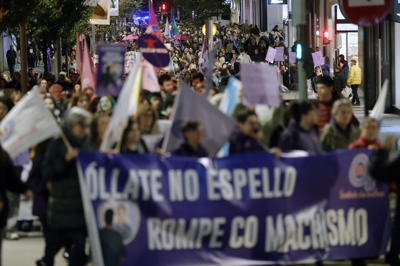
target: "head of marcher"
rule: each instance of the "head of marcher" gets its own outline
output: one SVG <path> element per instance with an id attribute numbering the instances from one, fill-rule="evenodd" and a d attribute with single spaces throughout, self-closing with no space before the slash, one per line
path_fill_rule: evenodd
<path id="1" fill-rule="evenodd" d="M 66 81 L 66 73 L 64 72 L 60 72 L 58 77 L 58 81 L 62 83 Z"/>
<path id="2" fill-rule="evenodd" d="M 105 222 L 107 229 L 112 229 L 114 213 L 112 209 L 108 209 L 105 213 Z"/>
<path id="3" fill-rule="evenodd" d="M 379 133 L 379 124 L 377 120 L 371 117 L 366 117 L 362 122 L 360 125 L 361 133 L 361 138 L 362 138 L 368 141 L 376 141 L 378 137 Z"/>
<path id="4" fill-rule="evenodd" d="M 7 114 L 13 107 L 14 105 L 11 99 L 7 97 L 3 96 L 1 96 L 0 99 L 0 122 L 2 121 Z"/>
<path id="5" fill-rule="evenodd" d="M 96 149 L 97 150 L 99 149 L 108 125 L 110 118 L 109 114 L 103 113 L 104 114 L 99 114 L 95 115 L 92 121 L 90 126 L 91 138 L 93 145 Z"/>
<path id="6" fill-rule="evenodd" d="M 56 84 L 55 84 L 51 86 L 49 90 L 50 95 L 57 101 L 60 101 L 62 97 L 62 87 L 60 85 Z"/>
<path id="7" fill-rule="evenodd" d="M 295 101 L 291 104 L 290 108 L 291 114 L 293 118 L 300 127 L 307 131 L 309 130 L 316 125 L 317 125 L 318 121 L 318 110 L 317 105 L 315 101 L 305 100 L 301 101 Z"/>
<path id="8" fill-rule="evenodd" d="M 352 108 L 351 102 L 346 99 L 341 99 L 336 101 L 335 101 L 332 108 L 332 116 L 336 122 L 338 126 L 342 128 L 342 129 L 346 129 L 349 125 L 351 121 L 353 113 Z"/>
<path id="9" fill-rule="evenodd" d="M 126 145 L 128 146 L 133 144 L 136 145 L 140 143 L 141 138 L 141 134 L 138 122 L 136 121 L 130 120 L 129 119 L 128 124 L 123 133 L 122 140 L 122 145 Z"/>
<path id="10" fill-rule="evenodd" d="M 160 87 L 163 92 L 168 92 L 172 90 L 173 90 L 174 86 L 171 75 L 166 74 L 164 74 L 160 76 L 158 80 L 159 82 Z"/>
<path id="11" fill-rule="evenodd" d="M 89 111 L 90 105 L 90 99 L 88 95 L 86 93 L 82 92 L 77 92 L 73 94 L 71 98 L 71 107 L 75 107 L 76 106 L 88 111 Z"/>
<path id="12" fill-rule="evenodd" d="M 153 93 L 149 94 L 148 98 L 151 105 L 154 109 L 159 110 L 161 109 L 162 105 L 162 98 L 161 93 L 157 92 L 155 93 Z"/>
<path id="13" fill-rule="evenodd" d="M 181 129 L 182 135 L 183 135 L 186 142 L 195 149 L 197 149 L 201 144 L 203 140 L 203 128 L 200 122 L 196 120 L 190 119 L 188 119 L 182 124 Z"/>
<path id="14" fill-rule="evenodd" d="M 315 83 L 316 83 L 318 98 L 318 100 L 325 102 L 332 100 L 333 94 L 333 81 L 331 77 L 327 76 L 318 76 L 316 79 Z"/>
<path id="15" fill-rule="evenodd" d="M 92 114 L 85 110 L 81 108 L 77 107 L 72 107 L 65 120 L 65 125 L 66 127 L 72 135 L 73 137 L 80 141 L 84 139 L 89 135 L 90 131 L 90 126 L 92 118 Z"/>
<path id="16" fill-rule="evenodd" d="M 257 115 L 254 111 L 244 110 L 239 113 L 237 117 L 238 125 L 239 128 L 243 134 L 253 138 L 256 139 L 260 131 L 260 126 Z"/>
<path id="17" fill-rule="evenodd" d="M 199 72 L 194 75 L 193 74 L 192 80 L 192 84 L 193 88 L 195 88 L 196 89 L 198 84 L 201 83 L 203 83 L 205 79 L 203 74 Z"/>
<path id="18" fill-rule="evenodd" d="M 154 127 L 158 120 L 158 115 L 155 109 L 150 106 L 151 105 L 144 104 L 139 107 L 137 112 L 136 121 L 138 122 L 140 130 L 142 134 L 151 134 L 154 128 Z"/>

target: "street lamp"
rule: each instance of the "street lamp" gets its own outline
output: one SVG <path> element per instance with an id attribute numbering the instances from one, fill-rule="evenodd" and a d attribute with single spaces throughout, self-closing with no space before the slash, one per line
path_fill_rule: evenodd
<path id="1" fill-rule="evenodd" d="M 212 29 L 212 33 L 213 37 L 215 35 L 217 31 L 217 26 L 216 28 L 215 24 L 213 24 Z M 202 31 L 203 35 L 206 35 L 206 24 L 204 24 L 202 28 Z"/>

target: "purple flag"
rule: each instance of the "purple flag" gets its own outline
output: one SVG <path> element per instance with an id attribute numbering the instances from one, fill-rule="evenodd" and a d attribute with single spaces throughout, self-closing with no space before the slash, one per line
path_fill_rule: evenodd
<path id="1" fill-rule="evenodd" d="M 277 47 L 275 48 L 276 52 L 274 60 L 276 61 L 280 61 L 284 59 L 284 47 Z"/>
<path id="2" fill-rule="evenodd" d="M 208 100 L 195 92 L 184 82 L 182 82 L 179 92 L 174 104 L 172 120 L 172 125 L 170 129 L 167 133 L 163 143 L 163 150 L 166 152 L 170 152 L 177 148 L 184 140 L 181 131 L 181 124 L 187 119 L 196 119 L 202 123 L 204 130 L 204 136 L 202 145 L 204 146 L 211 156 L 216 155 L 220 149 L 229 138 L 237 123 L 230 117 L 222 113 L 219 109 L 208 102 Z"/>
<path id="3" fill-rule="evenodd" d="M 295 63 L 296 61 L 296 53 L 294 52 L 289 52 L 289 62 L 291 63 Z"/>
<path id="4" fill-rule="evenodd" d="M 262 64 L 245 64 L 241 69 L 241 80 L 243 84 L 247 84 L 243 88 L 243 101 L 244 105 L 251 106 L 258 104 L 266 104 L 270 106 L 279 107 L 280 105 L 280 97 L 278 77 L 276 69 L 274 67 Z"/>
<path id="5" fill-rule="evenodd" d="M 51 57 L 51 52 L 50 48 L 47 48 L 47 68 L 49 73 L 52 72 Z"/>
<path id="6" fill-rule="evenodd" d="M 268 62 L 274 62 L 275 56 L 277 52 L 276 49 L 272 48 L 274 47 L 269 47 L 268 50 L 265 60 Z"/>
<path id="7" fill-rule="evenodd" d="M 204 75 L 206 75 L 207 71 L 207 70 L 209 67 L 208 49 L 208 38 L 206 37 L 205 36 L 203 46 L 200 59 L 199 60 L 199 68 L 200 72 Z"/>

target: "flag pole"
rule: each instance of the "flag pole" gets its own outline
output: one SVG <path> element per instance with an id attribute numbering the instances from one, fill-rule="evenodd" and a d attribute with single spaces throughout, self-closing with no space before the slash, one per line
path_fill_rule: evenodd
<path id="1" fill-rule="evenodd" d="M 70 143 L 66 136 L 65 135 L 62 129 L 60 127 L 60 136 L 61 138 L 68 150 L 72 150 L 73 148 Z"/>

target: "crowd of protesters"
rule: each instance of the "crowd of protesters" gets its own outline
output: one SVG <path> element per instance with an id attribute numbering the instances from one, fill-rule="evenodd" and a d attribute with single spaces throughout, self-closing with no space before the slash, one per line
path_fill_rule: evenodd
<path id="1" fill-rule="evenodd" d="M 34 68 L 30 68 L 29 88 L 38 90 L 46 105 L 60 124 L 73 149 L 68 149 L 60 138 L 46 140 L 31 149 L 22 164 L 32 160 L 32 166 L 27 183 L 21 181 L 16 171 L 22 163 L 10 159 L 5 151 L 0 148 L 0 166 L 7 171 L 0 171 L 0 230 L 4 229 L 9 211 L 6 190 L 25 195 L 26 200 L 33 199 L 33 215 L 38 216 L 42 224 L 45 242 L 45 250 L 42 258 L 37 261 L 37 265 L 54 266 L 54 257 L 63 246 L 72 247 L 68 252 L 69 265 L 83 265 L 88 259 L 85 250 L 87 233 L 76 165 L 76 159 L 80 150 L 98 150 L 117 100 L 111 96 L 97 97 L 93 87 L 82 88 L 79 75 L 73 66 L 66 72 L 59 72 L 57 80 L 52 75 L 40 79 Z M 254 152 L 272 152 L 278 159 L 283 151 L 301 150 L 314 155 L 337 150 L 368 148 L 379 150 L 373 159 L 371 172 L 373 176 L 384 181 L 395 181 L 395 171 L 390 170 L 399 166 L 387 165 L 387 152 L 393 148 L 394 138 L 387 138 L 382 145 L 378 142 L 379 122 L 372 118 L 365 118 L 360 124 L 354 116 L 351 102 L 340 95 L 347 85 L 353 86 L 353 104 L 359 104 L 355 86 L 362 80 L 357 69 L 349 70 L 343 57 L 336 69 L 337 74 L 333 80 L 328 74 L 317 75 L 312 80 L 318 98 L 315 102 L 310 100 L 294 101 L 287 107 L 283 101 L 279 108 L 275 108 L 271 116 L 261 122 L 254 107 L 244 105 L 240 98 L 232 114 L 238 125 L 229 138 L 230 154 Z M 146 135 L 165 133 L 158 127 L 158 121 L 170 119 L 176 96 L 179 92 L 180 84 L 184 82 L 201 95 L 206 88 L 206 79 L 199 71 L 198 63 L 202 49 L 203 37 L 199 30 L 182 23 L 178 25 L 182 33 L 191 36 L 189 41 L 171 41 L 171 57 L 174 63 L 173 69 L 161 70 L 158 74 L 160 92 L 154 93 L 142 91 L 137 112 L 130 120 L 122 136 L 121 145 L 109 152 L 137 154 L 155 153 L 164 157 L 158 142 L 153 148 L 142 138 Z M 284 46 L 285 35 L 276 27 L 268 33 L 261 33 L 256 26 L 230 24 L 219 29 L 214 42 L 218 49 L 213 71 L 213 87 L 208 98 L 212 104 L 218 105 L 230 76 L 240 77 L 240 68 L 242 63 L 263 62 L 269 46 Z M 180 125 L 185 141 L 171 154 L 177 156 L 206 157 L 210 154 L 203 145 L 203 125 L 198 121 L 189 118 Z M 20 73 L 16 70 L 11 80 L 7 74 L 3 74 L 1 84 L 4 94 L 0 99 L 0 123 L 22 97 L 20 90 Z M 392 266 L 398 263 L 398 241 L 392 241 Z M 125 254 L 114 254 L 110 251 L 104 257 L 116 259 L 111 265 L 117 265 Z M 353 266 L 366 265 L 364 259 L 352 260 Z M 142 27 L 133 27 L 125 34 L 138 33 Z M 132 51 L 137 49 L 135 42 L 125 43 Z M 379 169 L 385 169 L 388 174 L 383 177 Z M 120 42 L 121 35 L 109 41 Z M 276 70 L 283 75 L 286 67 Z M 336 76 L 340 76 L 342 83 L 338 85 Z M 321 72 L 328 71 L 323 67 Z"/>

